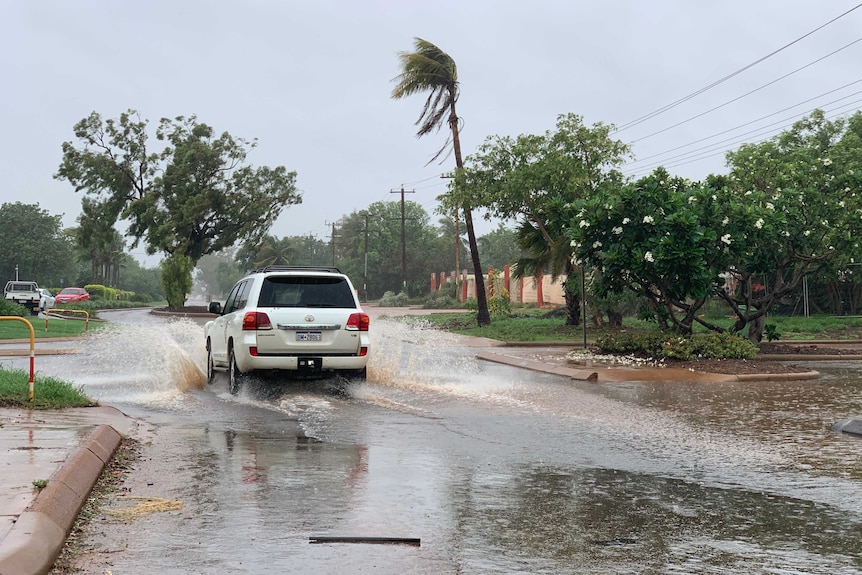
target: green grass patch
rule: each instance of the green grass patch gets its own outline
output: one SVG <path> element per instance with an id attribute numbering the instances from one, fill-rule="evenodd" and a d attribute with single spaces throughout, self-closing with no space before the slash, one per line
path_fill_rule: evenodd
<path id="1" fill-rule="evenodd" d="M 48 328 L 46 332 L 46 318 L 30 317 L 32 318 L 23 318 L 33 326 L 35 338 L 74 337 L 86 335 L 87 322 L 83 319 L 69 319 L 50 317 L 48 321 Z M 20 320 L 2 320 L 0 324 L 0 340 L 11 339 L 29 339 L 30 335 L 29 330 Z M 104 325 L 97 322 L 89 321 L 89 331 L 94 331 L 99 329 Z"/>
<path id="2" fill-rule="evenodd" d="M 99 405 L 83 393 L 82 387 L 51 377 L 41 377 L 37 375 L 34 382 L 34 400 L 29 402 L 29 373 L 22 370 L 12 370 L 0 368 L 0 407 L 25 408 L 43 410 L 76 407 L 89 407 Z"/>
<path id="3" fill-rule="evenodd" d="M 416 316 L 407 321 L 427 321 L 440 329 L 465 335 L 489 338 L 510 343 L 565 343 L 582 344 L 584 336 L 584 326 L 566 326 L 564 317 L 557 314 L 548 314 L 548 310 L 532 309 L 519 310 L 508 317 L 493 317 L 490 326 L 477 327 L 474 313 L 434 313 L 423 316 Z M 766 321 L 766 325 L 773 325 L 780 336 L 780 341 L 822 339 L 862 339 L 862 318 L 823 315 L 809 317 L 769 315 Z M 656 323 L 625 317 L 622 329 L 629 333 L 636 334 L 660 333 Z M 586 330 L 588 344 L 596 343 L 596 338 L 621 331 L 604 326 L 595 326 L 589 321 Z M 730 317 L 707 318 L 707 320 L 726 329 L 734 324 Z M 695 328 L 696 333 L 706 333 L 705 327 Z M 747 335 L 746 327 L 740 335 Z"/>
<path id="4" fill-rule="evenodd" d="M 563 318 L 557 317 L 541 318 L 542 310 L 536 310 L 511 317 L 494 317 L 490 325 L 479 328 L 476 324 L 475 313 L 436 313 L 404 319 L 408 320 L 427 321 L 439 329 L 465 335 L 488 338 L 508 342 L 577 342 L 583 339 L 583 326 L 566 326 Z M 597 329 L 588 330 L 588 338 L 595 338 Z"/>

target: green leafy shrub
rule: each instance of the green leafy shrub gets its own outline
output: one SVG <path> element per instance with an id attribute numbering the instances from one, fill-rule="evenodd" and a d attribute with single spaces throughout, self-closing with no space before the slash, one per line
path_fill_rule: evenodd
<path id="1" fill-rule="evenodd" d="M 698 358 L 711 359 L 750 359 L 756 356 L 758 349 L 756 345 L 747 339 L 727 333 L 712 332 L 708 334 L 700 334 L 690 337 L 666 334 L 646 334 L 608 333 L 597 337 L 596 344 L 600 351 L 604 353 L 644 356 L 659 359 L 674 359 L 690 361 Z"/>
<path id="2" fill-rule="evenodd" d="M 107 297 L 107 293 L 110 288 L 99 284 L 88 284 L 83 287 L 90 295 L 91 299 L 110 299 Z"/>
<path id="3" fill-rule="evenodd" d="M 432 297 L 428 299 L 423 303 L 423 307 L 427 309 L 450 309 L 457 306 L 457 303 L 450 297 L 446 295 L 436 297 Z"/>
<path id="4" fill-rule="evenodd" d="M 696 351 L 698 356 L 709 359 L 752 359 L 757 355 L 758 351 L 757 345 L 743 337 L 726 332 L 722 333 L 716 332 L 712 332 L 708 334 L 698 335 L 693 338 L 697 345 Z"/>
<path id="5" fill-rule="evenodd" d="M 3 299 L 4 300 L 0 300 L 0 316 L 8 316 L 25 317 L 30 315 L 29 309 L 15 302 Z"/>
<path id="6" fill-rule="evenodd" d="M 488 306 L 489 312 L 492 317 L 508 317 L 511 312 L 511 305 L 508 291 L 504 289 L 496 292 L 488 298 Z"/>
<path id="7" fill-rule="evenodd" d="M 659 357 L 666 359 L 674 359 L 690 361 L 696 358 L 697 345 L 693 338 L 681 336 L 673 336 L 666 339 L 662 342 Z"/>
<path id="8" fill-rule="evenodd" d="M 408 297 L 406 293 L 400 292 L 397 294 L 391 291 L 386 291 L 377 304 L 384 307 L 404 307 L 408 305 Z"/>
<path id="9" fill-rule="evenodd" d="M 769 342 L 775 341 L 780 339 L 781 334 L 778 330 L 776 325 L 772 324 L 766 324 L 764 327 L 764 334 Z"/>
<path id="10" fill-rule="evenodd" d="M 98 284 L 89 284 L 84 286 L 90 295 L 91 299 L 108 301 L 131 300 L 135 294 L 131 291 L 122 290 Z"/>

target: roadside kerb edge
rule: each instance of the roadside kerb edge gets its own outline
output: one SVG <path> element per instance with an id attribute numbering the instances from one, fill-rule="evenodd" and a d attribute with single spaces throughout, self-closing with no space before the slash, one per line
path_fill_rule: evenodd
<path id="1" fill-rule="evenodd" d="M 114 428 L 108 425 L 99 425 L 48 481 L 48 485 L 40 492 L 27 510 L 22 513 L 0 544 L 0 575 L 41 575 L 49 572 L 63 547 L 70 530 L 104 467 L 119 447 L 122 437 Z"/>

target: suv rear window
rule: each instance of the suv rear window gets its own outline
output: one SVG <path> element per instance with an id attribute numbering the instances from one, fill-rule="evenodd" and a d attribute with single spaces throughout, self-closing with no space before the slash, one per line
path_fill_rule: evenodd
<path id="1" fill-rule="evenodd" d="M 258 303 L 258 307 L 307 307 L 330 308 L 345 308 L 356 309 L 356 303 L 348 283 L 344 278 L 334 277 L 299 276 L 270 276 L 265 278 L 262 286 Z"/>

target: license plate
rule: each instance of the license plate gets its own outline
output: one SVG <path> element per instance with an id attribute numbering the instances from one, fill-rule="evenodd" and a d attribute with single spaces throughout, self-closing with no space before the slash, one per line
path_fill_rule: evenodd
<path id="1" fill-rule="evenodd" d="M 322 332 L 296 332 L 296 341 L 322 341 Z"/>

